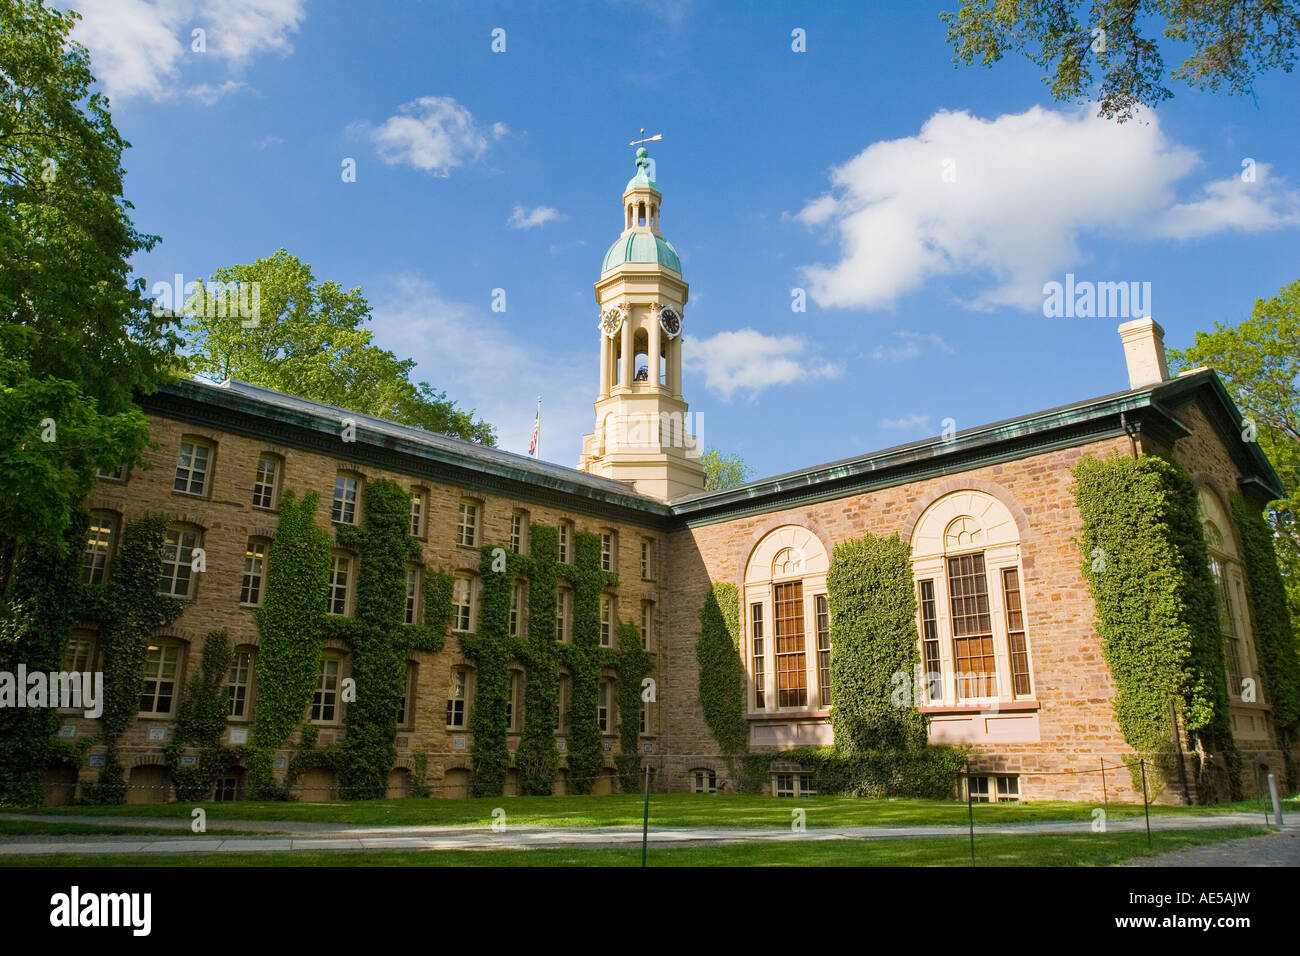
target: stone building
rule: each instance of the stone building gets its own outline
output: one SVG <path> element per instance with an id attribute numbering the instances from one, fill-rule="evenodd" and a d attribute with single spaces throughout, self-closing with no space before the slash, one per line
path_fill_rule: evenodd
<path id="1" fill-rule="evenodd" d="M 1128 748 L 1112 711 L 1113 684 L 1094 628 L 1095 610 L 1081 567 L 1071 469 L 1086 455 L 1161 453 L 1180 461 L 1194 477 L 1226 608 L 1224 636 L 1231 676 L 1259 673 L 1243 569 L 1226 495 L 1239 490 L 1255 505 L 1281 495 L 1277 477 L 1255 443 L 1243 441 L 1240 416 L 1215 372 L 1201 369 L 1169 379 L 1159 325 L 1147 318 L 1121 325 L 1129 389 L 720 491 L 705 491 L 681 371 L 681 335 L 688 292 L 677 254 L 660 232 L 661 197 L 642 152 L 623 196 L 624 231 L 607 252 L 595 289 L 599 316 L 596 418 L 576 470 L 398 425 L 248 384 L 187 381 L 141 399 L 158 448 L 148 453 L 150 468 L 102 476 L 87 505 L 94 518 L 84 564 L 88 582 L 110 578 L 125 523 L 152 511 L 169 518 L 161 588 L 185 601 L 182 615 L 150 640 L 138 716 L 119 746 L 134 801 L 168 797 L 163 754 L 183 687 L 195 675 L 204 634 L 222 627 L 235 650 L 225 744 L 244 744 L 258 708 L 256 607 L 263 599 L 280 498 L 287 489 L 319 492 L 318 524 L 325 529 L 361 521 L 367 483 L 389 478 L 412 496 L 411 531 L 421 552 L 411 568 L 409 619 L 422 617 L 418 575 L 440 569 L 454 575 L 453 611 L 442 651 L 410 653 L 389 791 L 408 794 L 418 764 L 434 796 L 464 796 L 470 789 L 475 673 L 456 636 L 478 627 L 482 547 L 497 544 L 525 554 L 532 525 L 559 528 L 560 561 L 571 560 L 576 534 L 600 534 L 602 561 L 619 582 L 600 597 L 601 644 L 613 644 L 618 621 L 633 623 L 653 661 L 656 697 L 637 714 L 618 713 L 611 679 L 602 673 L 597 713 L 606 758 L 594 791 L 615 790 L 620 721 L 637 720 L 639 753 L 662 789 L 733 789 L 735 778 L 703 718 L 696 651 L 700 610 L 714 582 L 732 582 L 740 592 L 740 647 L 750 748 L 775 750 L 831 743 L 827 574 L 835 544 L 867 533 L 902 536 L 912 550 L 920 660 L 940 677 L 923 694 L 931 742 L 974 745 L 972 790 L 979 799 L 1101 799 L 1103 764 L 1111 799 L 1139 799 L 1121 765 Z M 303 718 L 325 746 L 347 733 L 349 648 L 331 639 L 322 653 L 316 691 Z M 1231 705 L 1232 732 L 1246 760 L 1246 785 L 1284 763 L 1268 699 Z M 333 549 L 329 610 L 347 616 L 355 601 L 357 555 Z M 527 668 L 511 664 L 506 746 L 514 754 L 529 716 L 524 706 Z M 94 628 L 81 628 L 69 644 L 69 667 L 93 669 L 98 647 Z M 311 769 L 297 783 L 305 800 L 337 797 L 334 774 Z M 770 776 L 777 795 L 805 794 L 812 778 L 793 767 Z M 68 713 L 60 736 L 73 741 L 96 733 L 95 721 Z M 560 594 L 556 638 L 572 642 L 573 601 Z M 565 740 L 570 689 L 561 670 L 556 740 Z M 50 780 L 67 784 L 96 777 L 94 747 L 82 769 Z M 242 775 L 220 779 L 217 797 L 236 794 Z M 555 789 L 572 788 L 562 749 Z M 287 768 L 297 737 L 276 756 L 277 773 Z M 203 572 L 189 570 L 195 548 L 207 555 Z M 510 766 L 504 790 L 518 792 L 518 767 Z"/>

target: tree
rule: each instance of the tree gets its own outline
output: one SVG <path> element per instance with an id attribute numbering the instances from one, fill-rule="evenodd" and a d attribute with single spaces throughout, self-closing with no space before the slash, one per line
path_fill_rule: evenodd
<path id="1" fill-rule="evenodd" d="M 705 470 L 705 490 L 721 490 L 742 484 L 752 478 L 752 470 L 739 455 L 724 456 L 716 449 L 709 449 L 700 456 L 700 461 Z"/>
<path id="2" fill-rule="evenodd" d="M 148 435 L 146 417 L 133 403 L 134 393 L 152 391 L 168 374 L 177 340 L 170 318 L 154 315 L 143 294 L 143 280 L 129 280 L 129 257 L 156 244 L 158 238 L 136 232 L 123 193 L 122 153 L 128 146 L 112 123 L 107 99 L 88 90 L 94 82 L 86 49 L 68 38 L 78 14 L 47 9 L 35 0 L 8 0 L 0 6 L 0 401 L 0 594 L 7 599 L 25 547 L 65 549 L 77 506 L 93 486 L 96 468 L 138 463 Z"/>
<path id="3" fill-rule="evenodd" d="M 402 360 L 373 344 L 373 332 L 365 326 L 371 319 L 371 307 L 358 288 L 347 291 L 334 281 L 317 282 L 308 264 L 282 249 L 267 258 L 217 269 L 210 282 L 202 282 L 185 303 L 187 346 L 193 371 L 218 380 L 234 378 L 486 445 L 495 445 L 494 428 L 458 407 L 426 382 L 413 383 L 407 378 L 416 360 Z"/>
<path id="4" fill-rule="evenodd" d="M 1254 437 L 1277 471 L 1285 491 L 1285 498 L 1270 503 L 1266 517 L 1275 534 L 1273 541 L 1287 589 L 1292 619 L 1300 622 L 1300 279 L 1282 288 L 1274 298 L 1257 300 L 1250 318 L 1233 327 L 1216 323 L 1213 332 L 1197 332 L 1193 344 L 1185 350 L 1170 350 L 1175 367 L 1211 366 L 1220 373 L 1247 421 L 1246 438 Z"/>
<path id="5" fill-rule="evenodd" d="M 1296 59 L 1296 44 L 1300 36 L 1300 9 L 1294 0 L 1107 0 L 1098 3 L 1075 0 L 961 0 L 960 11 L 941 13 L 959 63 L 992 65 L 1008 51 L 1020 52 L 1043 68 L 1056 100 L 1090 98 L 1096 69 L 1100 75 L 1100 116 L 1124 121 L 1132 117 L 1137 106 L 1153 107 L 1174 94 L 1163 85 L 1165 68 L 1161 45 L 1152 33 L 1159 29 L 1167 47 L 1175 43 L 1190 48 L 1186 58 L 1170 78 L 1213 92 L 1225 87 L 1233 94 L 1252 93 L 1254 77 L 1277 68 L 1289 73 Z"/>

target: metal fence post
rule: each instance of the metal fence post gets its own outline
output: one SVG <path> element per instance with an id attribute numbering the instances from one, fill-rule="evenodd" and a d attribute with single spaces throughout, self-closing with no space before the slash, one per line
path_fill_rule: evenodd
<path id="1" fill-rule="evenodd" d="M 1146 821 L 1146 828 L 1148 839 L 1148 847 L 1152 849 L 1152 842 L 1150 826 L 1149 805 L 1148 791 L 1145 770 L 1145 761 L 1143 758 L 1140 763 L 1144 800 L 1144 810 Z"/>
<path id="2" fill-rule="evenodd" d="M 641 864 L 642 868 L 646 867 L 648 835 L 648 819 L 650 788 L 651 768 L 647 765 L 645 769 L 645 790 L 643 824 L 643 839 Z"/>
<path id="3" fill-rule="evenodd" d="M 1271 797 L 1273 810 L 1277 826 L 1282 828 L 1283 820 L 1279 792 L 1277 781 L 1275 774 L 1270 772 L 1268 775 L 1269 792 Z"/>

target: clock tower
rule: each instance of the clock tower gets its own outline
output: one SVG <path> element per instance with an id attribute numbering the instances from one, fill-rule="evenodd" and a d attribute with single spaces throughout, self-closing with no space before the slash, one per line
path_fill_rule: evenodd
<path id="1" fill-rule="evenodd" d="M 661 194 L 650 174 L 651 164 L 644 146 L 636 154 L 637 171 L 621 196 L 624 230 L 605 255 L 595 294 L 598 306 L 599 382 L 594 431 L 584 437 L 579 470 L 631 483 L 637 492 L 664 501 L 704 490 L 698 415 L 692 418 L 682 394 L 681 349 L 688 284 L 683 280 L 678 254 L 660 232 Z"/>

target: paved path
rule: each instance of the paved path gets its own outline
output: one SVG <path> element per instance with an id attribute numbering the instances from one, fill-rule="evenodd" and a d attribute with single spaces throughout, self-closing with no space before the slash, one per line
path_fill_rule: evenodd
<path id="1" fill-rule="evenodd" d="M 0 856 L 67 854 L 123 855 L 177 853 L 250 853 L 349 850 L 451 850 L 522 849 L 544 847 L 613 847 L 639 844 L 641 827 L 530 827 L 509 825 L 499 831 L 483 827 L 361 827 L 342 824 L 223 820 L 218 825 L 229 829 L 279 831 L 265 836 L 221 836 L 186 833 L 180 836 L 17 836 L 0 838 Z M 796 840 L 873 840 L 963 836 L 966 826 L 897 826 L 811 827 L 802 832 L 773 828 L 684 827 L 650 829 L 649 842 L 658 846 L 673 845 L 689 846 Z M 189 830 L 189 819 L 143 819 L 130 817 L 0 814 L 0 819 Z M 1262 823 L 1262 814 L 1160 816 L 1153 826 L 1160 831 L 1219 828 Z M 1090 832 L 1092 820 L 976 825 L 977 835 L 1064 834 Z M 1145 826 L 1142 817 L 1108 822 L 1108 832 L 1141 832 Z M 1288 825 L 1287 835 L 1300 834 L 1300 822 Z"/>
<path id="2" fill-rule="evenodd" d="M 1124 865 L 1137 867 L 1188 866 L 1199 867 L 1300 866 L 1300 827 L 1288 825 L 1285 830 L 1267 835 L 1228 841 L 1131 860 Z"/>

